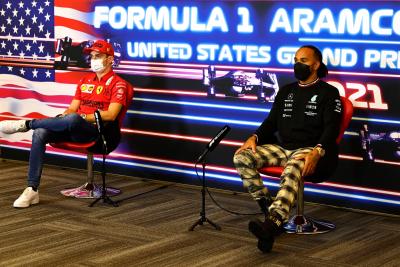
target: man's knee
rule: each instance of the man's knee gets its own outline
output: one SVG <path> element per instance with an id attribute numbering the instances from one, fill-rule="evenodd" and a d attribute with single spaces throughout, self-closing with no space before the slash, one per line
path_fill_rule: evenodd
<path id="1" fill-rule="evenodd" d="M 67 115 L 63 118 L 65 118 L 72 122 L 77 122 L 81 120 L 82 118 L 79 114 L 75 113 L 72 113 Z"/>
<path id="2" fill-rule="evenodd" d="M 249 154 L 248 148 L 247 150 L 243 150 L 236 154 L 235 154 L 233 158 L 233 162 L 236 167 L 248 167 L 253 168 L 254 166 L 254 158 L 250 155 Z"/>
<path id="3" fill-rule="evenodd" d="M 252 149 L 245 149 L 234 155 L 233 159 L 233 163 L 234 163 L 236 168 L 244 168 L 257 169 L 257 155 L 254 154 L 251 150 Z"/>
<path id="4" fill-rule="evenodd" d="M 71 113 L 73 114 L 67 114 L 69 115 L 65 116 L 65 119 L 67 119 L 69 124 L 69 128 L 70 130 L 75 128 L 79 126 L 83 119 L 80 115 L 76 113 Z"/>
<path id="5" fill-rule="evenodd" d="M 234 154 L 233 158 L 233 162 L 236 167 L 237 163 L 238 165 L 240 161 L 240 156 L 239 155 L 241 152 Z"/>
<path id="6" fill-rule="evenodd" d="M 49 135 L 49 131 L 46 129 L 42 128 L 38 128 L 33 131 L 32 138 L 32 142 L 39 141 L 44 142 L 42 143 L 47 143 Z"/>

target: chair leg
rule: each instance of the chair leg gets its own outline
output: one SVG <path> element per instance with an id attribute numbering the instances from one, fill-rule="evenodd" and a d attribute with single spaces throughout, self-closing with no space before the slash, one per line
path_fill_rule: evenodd
<path id="1" fill-rule="evenodd" d="M 80 198 L 98 198 L 101 194 L 101 186 L 96 185 L 94 182 L 94 172 L 93 168 L 94 164 L 94 157 L 93 153 L 87 153 L 87 179 L 86 183 L 78 187 L 61 190 L 61 192 L 64 196 Z M 108 196 L 114 196 L 120 194 L 121 190 L 116 188 L 108 187 L 106 189 Z"/>
<path id="2" fill-rule="evenodd" d="M 92 153 L 88 153 L 87 156 L 87 184 L 95 185 L 94 184 L 94 174 L 93 170 L 94 162 L 94 157 Z"/>
<path id="3" fill-rule="evenodd" d="M 284 226 L 287 233 L 306 234 L 314 234 L 325 233 L 334 229 L 335 229 L 335 225 L 329 221 L 321 220 L 317 220 L 310 217 L 304 215 L 304 181 L 302 178 L 299 182 L 299 187 L 297 199 L 297 208 L 296 215 L 292 216 L 289 220 Z"/>

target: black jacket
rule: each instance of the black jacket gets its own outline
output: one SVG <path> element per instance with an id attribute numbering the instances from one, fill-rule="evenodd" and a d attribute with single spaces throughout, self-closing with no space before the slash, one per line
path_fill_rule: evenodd
<path id="1" fill-rule="evenodd" d="M 336 142 L 339 133 L 341 118 L 341 103 L 340 96 L 337 89 L 333 86 L 321 80 L 316 83 L 307 87 L 300 87 L 297 82 L 289 84 L 281 88 L 276 97 L 269 115 L 255 132 L 258 138 L 258 145 L 269 143 L 276 143 L 287 149 L 292 150 L 304 147 L 313 147 L 320 143 L 327 153 L 320 161 L 320 165 L 327 161 L 335 165 L 337 164 L 338 150 Z"/>

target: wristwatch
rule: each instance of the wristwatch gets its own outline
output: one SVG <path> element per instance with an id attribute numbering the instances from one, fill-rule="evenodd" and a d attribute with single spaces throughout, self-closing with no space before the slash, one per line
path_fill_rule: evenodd
<path id="1" fill-rule="evenodd" d="M 87 116 L 85 113 L 81 113 L 80 115 L 85 121 Z"/>
<path id="2" fill-rule="evenodd" d="M 317 149 L 317 151 L 321 158 L 322 157 L 325 155 L 325 150 L 322 146 L 321 144 L 317 144 L 314 148 L 316 151 Z"/>
<path id="3" fill-rule="evenodd" d="M 255 137 L 256 139 L 256 145 L 258 142 L 258 135 L 256 134 L 254 134 L 250 137 Z"/>

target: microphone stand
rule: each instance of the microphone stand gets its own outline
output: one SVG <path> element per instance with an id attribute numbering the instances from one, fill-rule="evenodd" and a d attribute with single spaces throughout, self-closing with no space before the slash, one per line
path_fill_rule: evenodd
<path id="1" fill-rule="evenodd" d="M 212 221 L 206 217 L 205 202 L 206 187 L 205 172 L 206 161 L 207 160 L 203 159 L 202 164 L 202 187 L 201 191 L 202 195 L 202 204 L 200 213 L 200 217 L 189 229 L 189 231 L 193 231 L 196 226 L 198 225 L 202 225 L 207 222 L 208 223 L 213 226 L 216 230 L 221 230 L 221 227 L 217 224 Z"/>
<path id="2" fill-rule="evenodd" d="M 102 154 L 103 158 L 102 163 L 102 169 L 101 173 L 102 177 L 102 192 L 101 196 L 92 202 L 89 206 L 89 207 L 93 207 L 98 201 L 102 199 L 104 203 L 109 204 L 115 207 L 118 207 L 118 203 L 114 201 L 108 196 L 107 197 L 106 184 L 105 178 L 106 174 L 106 168 L 105 161 L 108 148 L 107 149 L 107 144 L 103 131 L 102 121 L 101 120 L 100 113 L 97 113 L 96 121 L 98 124 L 98 129 L 100 137 L 102 141 Z"/>
<path id="3" fill-rule="evenodd" d="M 93 207 L 98 201 L 102 199 L 103 201 L 103 203 L 109 204 L 115 207 L 118 207 L 118 203 L 114 201 L 108 196 L 107 195 L 105 178 L 106 174 L 105 163 L 106 154 L 103 152 L 102 171 L 101 173 L 102 177 L 102 192 L 101 196 L 93 201 L 89 206 L 89 207 Z"/>

